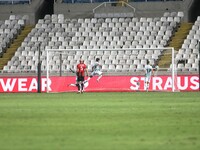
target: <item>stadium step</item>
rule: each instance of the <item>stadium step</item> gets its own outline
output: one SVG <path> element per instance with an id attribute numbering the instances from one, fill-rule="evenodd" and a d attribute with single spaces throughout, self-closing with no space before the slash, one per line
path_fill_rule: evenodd
<path id="1" fill-rule="evenodd" d="M 3 68 L 7 63 L 14 55 L 16 51 L 18 48 L 19 47 L 20 47 L 22 42 L 23 42 L 25 38 L 30 32 L 34 26 L 26 25 L 28 26 L 25 26 L 23 30 L 21 32 L 13 42 L 9 48 L 8 47 L 6 51 L 3 55 L 1 59 L 0 57 L 0 70 L 4 69 Z"/>
<path id="2" fill-rule="evenodd" d="M 189 32 L 192 27 L 193 23 L 181 23 L 180 26 L 174 34 L 174 35 L 171 40 L 168 46 L 169 47 L 174 47 L 176 53 L 179 49 L 180 49 Z M 158 64 L 161 68 L 168 68 L 170 66 L 171 62 L 171 50 L 166 50 L 161 57 L 161 58 Z"/>
<path id="3" fill-rule="evenodd" d="M 127 4 L 128 0 L 118 0 L 119 2 L 118 1 L 117 6 L 126 6 L 126 2 Z M 123 2 L 124 2 L 124 3 L 123 4 Z"/>
<path id="4" fill-rule="evenodd" d="M 192 27 L 193 24 L 191 23 L 182 23 L 178 29 L 176 33 L 175 31 L 175 33 L 171 40 L 169 44 L 169 47 L 174 47 L 174 49 L 178 51 L 181 47 L 184 41 L 184 40 L 187 36 L 189 32 Z"/>

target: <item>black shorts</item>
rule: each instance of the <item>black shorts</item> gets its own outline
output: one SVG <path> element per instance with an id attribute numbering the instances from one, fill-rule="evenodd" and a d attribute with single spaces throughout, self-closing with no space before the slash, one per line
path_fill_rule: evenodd
<path id="1" fill-rule="evenodd" d="M 84 79 L 84 76 L 78 76 L 77 79 L 78 82 L 82 81 L 83 83 Z"/>

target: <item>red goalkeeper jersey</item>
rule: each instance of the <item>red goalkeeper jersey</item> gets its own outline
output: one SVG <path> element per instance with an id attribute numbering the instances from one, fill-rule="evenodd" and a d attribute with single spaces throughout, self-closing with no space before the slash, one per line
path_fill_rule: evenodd
<path id="1" fill-rule="evenodd" d="M 79 77 L 80 75 L 83 76 L 85 75 L 85 69 L 88 67 L 84 64 L 81 63 L 77 65 L 77 70 Z"/>

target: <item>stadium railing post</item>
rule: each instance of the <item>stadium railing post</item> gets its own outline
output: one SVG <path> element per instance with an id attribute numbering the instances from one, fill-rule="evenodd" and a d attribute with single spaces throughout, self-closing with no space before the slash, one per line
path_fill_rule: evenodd
<path id="1" fill-rule="evenodd" d="M 41 93 L 41 68 L 40 55 L 41 51 L 40 50 L 40 46 L 39 44 L 39 49 L 38 62 L 38 67 L 37 65 L 38 72 L 38 76 L 37 74 L 38 79 L 37 82 L 38 80 L 37 86 L 38 84 L 37 91 L 39 93 Z"/>
<path id="2" fill-rule="evenodd" d="M 62 66 L 61 68 L 62 64 L 62 55 L 61 53 L 59 58 L 60 60 L 60 76 L 62 76 Z"/>

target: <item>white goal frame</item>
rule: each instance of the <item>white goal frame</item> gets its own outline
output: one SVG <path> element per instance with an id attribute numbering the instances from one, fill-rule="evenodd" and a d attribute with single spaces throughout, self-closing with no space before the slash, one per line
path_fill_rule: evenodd
<path id="1" fill-rule="evenodd" d="M 48 88 L 50 84 L 48 78 L 49 80 L 49 63 L 48 65 L 49 59 L 49 52 L 54 52 L 58 51 L 56 52 L 71 51 L 128 51 L 132 50 L 130 51 L 137 50 L 169 50 L 171 49 L 172 58 L 171 61 L 171 68 L 172 84 L 172 92 L 175 92 L 175 69 L 176 71 L 175 64 L 175 51 L 174 47 L 165 47 L 161 48 L 126 48 L 116 49 L 118 48 L 114 49 L 103 49 L 105 50 L 97 49 L 46 49 L 46 62 L 47 62 L 46 66 L 47 66 L 46 70 L 46 74 L 47 88 L 47 93 L 49 93 L 49 89 Z"/>

